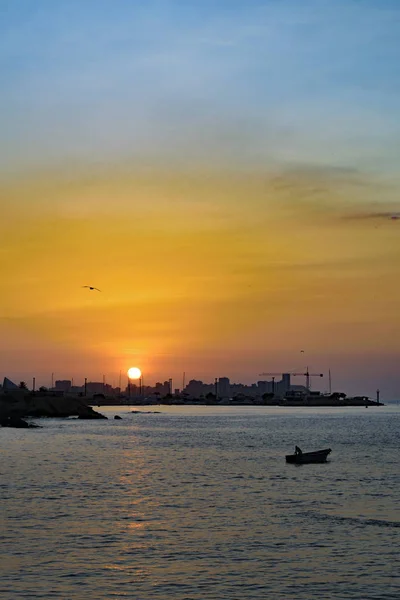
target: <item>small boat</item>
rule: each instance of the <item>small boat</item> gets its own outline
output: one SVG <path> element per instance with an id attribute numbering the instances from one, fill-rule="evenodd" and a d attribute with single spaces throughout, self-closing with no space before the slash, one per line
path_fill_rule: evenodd
<path id="1" fill-rule="evenodd" d="M 299 464 L 314 463 L 322 463 L 326 462 L 328 456 L 331 452 L 330 448 L 326 449 L 312 452 L 301 452 L 290 455 L 286 455 L 286 462 L 291 463 Z"/>

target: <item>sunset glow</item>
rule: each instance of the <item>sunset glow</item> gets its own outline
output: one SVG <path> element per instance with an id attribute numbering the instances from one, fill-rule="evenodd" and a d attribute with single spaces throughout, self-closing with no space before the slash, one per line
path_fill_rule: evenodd
<path id="1" fill-rule="evenodd" d="M 331 368 L 334 384 L 351 392 L 394 394 L 399 387 L 400 335 L 400 221 L 388 217 L 399 214 L 400 183 L 398 175 L 400 110 L 393 89 L 399 82 L 395 22 L 379 3 L 335 2 L 331 9 L 314 2 L 236 2 L 228 14 L 218 3 L 178 3 L 173 0 L 155 10 L 142 3 L 76 3 L 64 11 L 62 3 L 38 2 L 47 8 L 31 15 L 32 28 L 19 3 L 10 3 L 0 37 L 5 64 L 14 65 L 3 72 L 0 195 L 3 225 L 0 258 L 0 354 L 3 374 L 20 381 L 32 378 L 47 386 L 53 372 L 61 379 L 118 381 L 120 369 L 125 373 L 132 362 L 142 366 L 149 384 L 183 376 L 211 381 L 217 376 L 252 383 L 262 371 L 295 371 L 300 368 L 298 348 L 305 348 L 310 369 L 325 373 Z M 99 287 L 101 293 L 81 289 L 88 283 Z"/>

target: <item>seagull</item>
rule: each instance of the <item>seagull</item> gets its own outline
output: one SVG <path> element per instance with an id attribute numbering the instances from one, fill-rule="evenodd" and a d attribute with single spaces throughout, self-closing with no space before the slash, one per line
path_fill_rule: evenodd
<path id="1" fill-rule="evenodd" d="M 88 288 L 88 289 L 93 291 L 94 290 L 101 292 L 101 290 L 95 287 L 86 285 L 87 286 L 81 286 L 84 288 Z"/>

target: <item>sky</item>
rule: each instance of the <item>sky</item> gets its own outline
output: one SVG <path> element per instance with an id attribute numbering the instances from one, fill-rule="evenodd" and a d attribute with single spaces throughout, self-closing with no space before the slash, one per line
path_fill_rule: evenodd
<path id="1" fill-rule="evenodd" d="M 187 380 L 229 376 L 232 381 L 255 382 L 263 371 L 332 371 L 333 388 L 350 393 L 374 395 L 378 386 L 383 400 L 400 398 L 400 322 L 400 220 L 389 218 L 400 213 L 399 177 L 400 137 L 400 7 L 396 0 L 201 0 L 165 0 L 142 2 L 134 0 L 3 0 L 0 5 L 0 192 L 2 211 L 0 301 L 0 376 L 48 385 L 52 379 L 105 380 L 112 384 L 131 366 L 139 366 L 148 385 L 172 377 L 177 388 L 185 371 Z M 90 291 L 82 285 L 96 285 L 102 292 Z M 317 386 L 327 388 L 327 376 Z"/>

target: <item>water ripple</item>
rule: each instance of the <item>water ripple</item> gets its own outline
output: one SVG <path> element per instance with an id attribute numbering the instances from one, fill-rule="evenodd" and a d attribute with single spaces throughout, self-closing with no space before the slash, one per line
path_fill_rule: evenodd
<path id="1" fill-rule="evenodd" d="M 121 409 L 122 421 L 43 420 L 41 430 L 0 430 L 1 457 L 0 466 L 0 596 L 6 600 L 20 600 L 29 598 L 73 600 L 108 600 L 112 598 L 139 598 L 143 600 L 258 600 L 269 598 L 280 600 L 398 600 L 400 593 L 398 570 L 400 484 L 398 436 L 400 412 L 293 410 L 211 408 L 161 407 L 159 414 L 145 411 L 134 414 Z M 307 449 L 330 446 L 333 450 L 330 465 L 307 465 L 298 470 L 285 463 L 284 457 L 295 443 Z M 115 406 L 109 414 L 119 413 Z"/>

